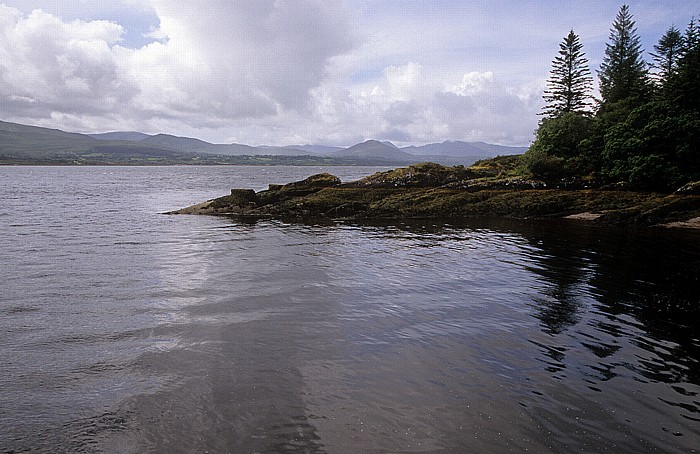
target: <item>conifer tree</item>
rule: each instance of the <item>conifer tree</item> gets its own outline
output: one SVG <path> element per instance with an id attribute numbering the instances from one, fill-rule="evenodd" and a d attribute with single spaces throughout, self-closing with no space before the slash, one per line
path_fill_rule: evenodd
<path id="1" fill-rule="evenodd" d="M 700 25 L 697 20 L 693 17 L 690 22 L 686 30 L 685 35 L 683 38 L 683 51 L 684 53 L 700 44 Z"/>
<path id="2" fill-rule="evenodd" d="M 682 55 L 684 39 L 680 31 L 675 26 L 671 26 L 661 38 L 658 43 L 654 46 L 655 52 L 651 53 L 654 62 L 653 66 L 657 71 L 655 75 L 658 82 L 662 88 L 666 86 L 675 75 L 677 73 L 679 61 Z"/>
<path id="3" fill-rule="evenodd" d="M 606 45 L 605 56 L 598 73 L 600 81 L 600 87 L 603 103 L 611 103 L 631 98 L 641 100 L 649 91 L 649 83 L 647 66 L 642 57 L 643 52 L 641 46 L 635 23 L 627 5 L 622 5 L 611 30 L 610 37 L 610 42 Z"/>
<path id="4" fill-rule="evenodd" d="M 677 102 L 684 107 L 700 112 L 700 25 L 697 24 L 695 19 L 692 19 L 687 29 L 683 38 L 682 49 L 682 54 L 678 63 L 678 72 L 673 85 Z"/>
<path id="5" fill-rule="evenodd" d="M 547 104 L 544 108 L 543 114 L 550 117 L 555 117 L 564 113 L 584 113 L 590 105 L 592 81 L 587 58 L 582 50 L 583 46 L 579 41 L 579 37 L 571 30 L 560 45 L 559 55 L 552 61 L 552 68 L 550 77 L 547 82 L 549 87 L 544 93 L 544 99 Z"/>

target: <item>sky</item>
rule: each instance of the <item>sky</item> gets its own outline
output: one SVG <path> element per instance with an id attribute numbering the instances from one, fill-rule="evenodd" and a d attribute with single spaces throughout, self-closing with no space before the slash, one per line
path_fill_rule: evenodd
<path id="1" fill-rule="evenodd" d="M 371 139 L 391 141 L 399 146 L 453 140 L 476 141 L 525 147 L 533 140 L 543 104 L 542 95 L 559 44 L 572 28 L 579 36 L 597 86 L 596 76 L 620 2 L 605 0 L 492 1 L 446 0 L 439 1 L 399 0 L 0 0 L 0 120 L 86 133 L 134 131 L 196 137 L 210 142 L 261 145 L 317 144 L 347 146 Z M 684 31 L 691 18 L 700 16 L 697 0 L 629 0 L 646 54 L 672 24 Z"/>

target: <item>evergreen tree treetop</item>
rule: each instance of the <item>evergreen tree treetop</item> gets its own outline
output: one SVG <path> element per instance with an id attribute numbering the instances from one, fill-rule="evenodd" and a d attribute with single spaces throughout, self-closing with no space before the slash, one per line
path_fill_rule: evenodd
<path id="1" fill-rule="evenodd" d="M 583 51 L 583 47 L 577 36 L 572 29 L 560 45 L 559 53 L 552 62 L 552 69 L 547 83 L 548 87 L 544 94 L 544 99 L 547 104 L 543 110 L 543 114 L 552 117 L 569 112 L 584 113 L 591 105 L 591 99 L 590 91 L 592 87 L 592 79 L 588 65 L 588 61 Z"/>
<path id="2" fill-rule="evenodd" d="M 684 38 L 680 31 L 675 26 L 671 26 L 654 47 L 655 52 L 651 53 L 654 62 L 653 66 L 657 71 L 655 75 L 657 80 L 662 87 L 666 86 L 669 81 L 677 73 L 679 61 L 683 51 Z"/>
<path id="3" fill-rule="evenodd" d="M 671 94 L 672 100 L 684 108 L 700 112 L 700 27 L 693 17 L 687 29 L 683 38 L 681 55 L 678 62 L 678 68 L 676 76 L 672 81 Z"/>
<path id="4" fill-rule="evenodd" d="M 647 66 L 642 57 L 643 52 L 635 23 L 627 5 L 622 5 L 617 15 L 610 34 L 610 42 L 606 44 L 605 55 L 599 72 L 600 90 L 604 103 L 610 103 L 632 98 L 643 98 L 649 91 L 648 75 Z"/>

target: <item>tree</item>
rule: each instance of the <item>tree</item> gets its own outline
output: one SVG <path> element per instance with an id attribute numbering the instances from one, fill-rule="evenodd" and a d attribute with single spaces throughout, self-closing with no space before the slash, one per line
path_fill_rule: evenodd
<path id="1" fill-rule="evenodd" d="M 686 30 L 685 35 L 683 41 L 683 53 L 685 53 L 690 49 L 697 46 L 700 42 L 700 24 L 695 23 L 697 22 L 695 18 L 692 18 Z"/>
<path id="2" fill-rule="evenodd" d="M 544 93 L 544 99 L 547 104 L 544 108 L 543 114 L 552 117 L 571 112 L 580 113 L 585 113 L 586 109 L 591 106 L 591 98 L 590 91 L 592 87 L 592 79 L 588 65 L 588 61 L 582 50 L 583 46 L 579 41 L 579 37 L 571 30 L 560 45 L 559 55 L 552 61 L 551 75 L 547 82 L 549 87 Z"/>
<path id="3" fill-rule="evenodd" d="M 655 75 L 659 84 L 663 88 L 667 87 L 669 82 L 677 73 L 679 61 L 681 57 L 683 49 L 684 39 L 680 31 L 675 26 L 671 26 L 654 47 L 655 51 L 651 55 L 654 62 L 653 66 L 657 71 Z"/>
<path id="4" fill-rule="evenodd" d="M 587 175 L 595 169 L 595 163 L 585 142 L 593 135 L 594 121 L 590 116 L 574 112 L 565 112 L 553 117 L 547 117 L 542 120 L 536 133 L 536 138 L 524 156 L 526 166 L 535 177 L 544 179 L 546 181 L 555 181 L 566 177 Z"/>
<path id="5" fill-rule="evenodd" d="M 642 51 L 640 41 L 634 21 L 627 5 L 623 5 L 617 15 L 610 34 L 610 42 L 606 44 L 605 55 L 599 72 L 600 88 L 603 104 L 614 103 L 630 98 L 641 101 L 648 95 L 650 86 L 649 82 L 647 66 L 642 57 Z"/>
<path id="6" fill-rule="evenodd" d="M 632 111 L 623 122 L 617 124 L 606 131 L 602 173 L 609 181 L 624 181 L 636 189 L 673 190 L 686 183 L 700 179 L 700 160 L 698 154 L 700 143 L 700 114 L 696 112 L 678 112 L 676 106 L 667 101 L 655 101 L 644 104 Z"/>
<path id="7" fill-rule="evenodd" d="M 700 112 L 700 29 L 694 18 L 690 23 L 683 38 L 681 56 L 679 59 L 677 74 L 673 81 L 671 90 L 674 97 L 674 101 L 683 108 Z"/>

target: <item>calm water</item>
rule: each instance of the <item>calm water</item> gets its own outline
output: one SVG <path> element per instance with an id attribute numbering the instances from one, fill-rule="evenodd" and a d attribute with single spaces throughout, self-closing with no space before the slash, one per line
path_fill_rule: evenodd
<path id="1" fill-rule="evenodd" d="M 688 231 L 605 229 L 574 222 L 514 222 L 479 220 L 464 223 L 295 225 L 266 221 L 245 223 L 223 218 L 158 214 L 226 193 L 233 187 L 261 188 L 302 178 L 325 169 L 274 167 L 56 168 L 0 167 L 0 452 L 242 452 L 563 452 L 694 452 L 700 445 L 700 233 Z M 331 168 L 344 181 L 374 172 L 375 168 Z"/>

